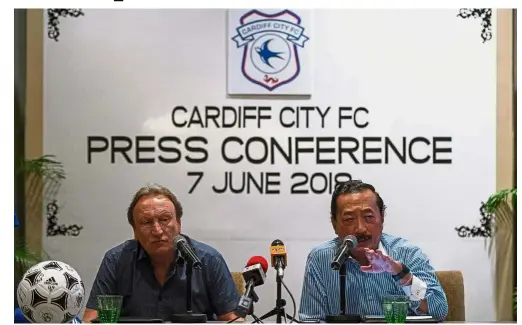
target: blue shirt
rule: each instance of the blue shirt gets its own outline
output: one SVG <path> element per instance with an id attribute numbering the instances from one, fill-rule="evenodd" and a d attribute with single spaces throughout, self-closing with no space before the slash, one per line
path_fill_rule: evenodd
<path id="1" fill-rule="evenodd" d="M 331 269 L 331 263 L 341 241 L 337 238 L 321 244 L 313 249 L 308 256 L 306 266 L 299 314 L 300 320 L 320 320 L 325 321 L 326 315 L 340 315 L 340 285 L 339 272 Z M 387 273 L 371 274 L 360 271 L 360 265 L 354 258 L 348 258 L 347 262 L 346 305 L 346 313 L 360 316 L 383 315 L 381 300 L 384 295 L 406 295 L 397 282 Z M 440 320 L 444 320 L 448 312 L 448 306 L 445 294 L 428 259 L 419 248 L 410 244 L 404 239 L 383 233 L 381 237 L 381 244 L 389 256 L 407 266 L 414 275 L 427 284 L 425 299 L 427 300 L 429 315 Z M 424 315 L 418 308 L 421 301 L 409 301 L 409 315 Z"/>
<path id="2" fill-rule="evenodd" d="M 97 309 L 96 295 L 123 295 L 123 303 L 121 316 L 126 316 L 168 319 L 172 313 L 186 313 L 186 275 L 185 270 L 186 264 L 181 256 L 177 255 L 176 262 L 172 264 L 165 283 L 162 287 L 155 277 L 153 267 L 147 254 L 136 240 L 129 240 L 109 250 L 104 257 L 95 280 L 86 307 L 92 309 Z M 185 236 L 202 262 L 202 269 L 193 269 L 192 280 L 192 309 L 194 313 L 206 314 L 209 320 L 215 319 L 215 315 L 220 315 L 235 311 L 240 297 L 227 265 L 221 254 L 214 248 Z"/>

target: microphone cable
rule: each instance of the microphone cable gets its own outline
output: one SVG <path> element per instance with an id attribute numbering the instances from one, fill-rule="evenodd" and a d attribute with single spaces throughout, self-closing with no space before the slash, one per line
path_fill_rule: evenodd
<path id="1" fill-rule="evenodd" d="M 293 323 L 295 319 L 296 313 L 296 303 L 294 298 L 292 294 L 283 280 L 282 278 L 281 281 L 281 282 L 285 289 L 289 295 L 292 301 L 293 306 L 293 310 L 292 319 L 290 323 Z M 286 322 L 286 314 L 285 316 L 285 324 Z"/>

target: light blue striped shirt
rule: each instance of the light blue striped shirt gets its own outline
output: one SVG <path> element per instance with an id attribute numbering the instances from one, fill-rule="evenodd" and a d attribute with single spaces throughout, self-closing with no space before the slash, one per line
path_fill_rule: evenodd
<path id="1" fill-rule="evenodd" d="M 332 269 L 331 265 L 334 255 L 340 244 L 340 240 L 337 238 L 321 244 L 313 249 L 308 255 L 303 286 L 299 314 L 301 320 L 318 320 L 325 321 L 326 315 L 340 315 L 340 285 L 339 272 Z M 371 274 L 360 271 L 360 265 L 354 258 L 349 258 L 347 262 L 346 305 L 346 313 L 363 316 L 378 315 L 383 315 L 381 304 L 382 297 L 388 295 L 406 295 L 405 290 L 387 273 Z M 428 259 L 419 248 L 409 243 L 404 239 L 382 233 L 380 247 L 395 260 L 401 262 L 409 268 L 413 276 L 426 287 L 424 298 L 427 300 L 429 315 L 440 320 L 444 320 L 448 312 L 448 306 L 445 294 Z M 409 306 L 409 315 L 424 315 L 418 308 L 420 304 L 419 300 L 415 301 L 410 299 Z"/>

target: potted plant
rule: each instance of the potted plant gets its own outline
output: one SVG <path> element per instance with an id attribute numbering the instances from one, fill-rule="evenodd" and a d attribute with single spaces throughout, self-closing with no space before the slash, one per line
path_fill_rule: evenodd
<path id="1" fill-rule="evenodd" d="M 16 172 L 24 175 L 26 187 L 26 199 L 31 200 L 35 197 L 44 195 L 44 197 L 55 194 L 62 180 L 65 179 L 65 173 L 62 164 L 56 160 L 53 155 L 46 155 L 33 159 L 25 159 L 18 163 L 16 167 Z M 25 236 L 17 230 L 15 230 L 14 260 L 15 268 L 15 283 L 19 282 L 27 270 L 32 266 L 40 262 L 48 259 L 47 254 L 42 250 L 29 247 Z M 36 202 L 42 202 L 37 199 Z"/>
<path id="2" fill-rule="evenodd" d="M 485 211 L 493 215 L 491 231 L 491 239 L 489 243 L 488 251 L 490 256 L 494 246 L 496 252 L 502 252 L 502 258 L 498 258 L 498 253 L 495 258 L 497 274 L 501 274 L 501 276 L 497 276 L 496 291 L 497 311 L 504 307 L 503 306 L 512 304 L 513 318 L 516 319 L 516 286 L 513 282 L 512 272 L 516 272 L 514 262 L 514 241 L 513 239 L 515 220 L 517 193 L 517 188 L 502 190 L 490 196 L 484 206 Z M 513 290 L 513 295 L 510 294 L 508 299 L 505 293 L 510 291 Z M 504 274 L 509 276 L 503 277 Z"/>

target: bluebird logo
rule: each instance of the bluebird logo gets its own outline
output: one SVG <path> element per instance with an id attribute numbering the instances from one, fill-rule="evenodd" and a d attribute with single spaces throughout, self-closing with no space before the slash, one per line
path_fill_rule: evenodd
<path id="1" fill-rule="evenodd" d="M 257 10 L 252 10 L 240 17 L 239 25 L 236 29 L 237 33 L 232 39 L 236 44 L 239 50 L 243 49 L 242 66 L 242 72 L 245 78 L 251 82 L 272 91 L 281 86 L 290 83 L 298 77 L 300 71 L 299 50 L 305 46 L 305 42 L 310 39 L 304 34 L 305 30 L 301 25 L 301 18 L 289 9 L 273 14 L 267 14 Z"/>

